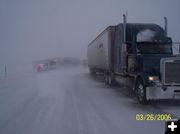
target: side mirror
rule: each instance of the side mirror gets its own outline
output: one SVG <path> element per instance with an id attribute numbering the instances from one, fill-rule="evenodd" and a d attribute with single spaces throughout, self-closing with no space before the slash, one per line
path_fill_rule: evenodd
<path id="1" fill-rule="evenodd" d="M 172 38 L 168 37 L 167 37 L 165 41 L 169 43 L 172 43 Z"/>

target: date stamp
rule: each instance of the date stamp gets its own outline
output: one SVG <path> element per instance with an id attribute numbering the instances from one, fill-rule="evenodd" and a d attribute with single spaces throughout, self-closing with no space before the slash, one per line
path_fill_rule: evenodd
<path id="1" fill-rule="evenodd" d="M 170 114 L 153 114 L 149 113 L 147 114 L 137 113 L 135 117 L 136 120 L 139 121 L 164 121 L 171 120 L 172 119 L 172 115 Z"/>

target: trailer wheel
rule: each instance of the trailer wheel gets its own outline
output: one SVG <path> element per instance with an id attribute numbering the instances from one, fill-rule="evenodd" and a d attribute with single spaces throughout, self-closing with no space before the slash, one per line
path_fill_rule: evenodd
<path id="1" fill-rule="evenodd" d="M 105 73 L 105 83 L 110 86 L 111 86 L 115 85 L 115 81 L 114 78 L 111 73 Z"/>
<path id="2" fill-rule="evenodd" d="M 111 87 L 112 83 L 112 79 L 111 74 L 108 74 L 108 85 L 110 85 Z"/>
<path id="3" fill-rule="evenodd" d="M 106 73 L 104 74 L 105 84 L 109 85 L 107 84 L 109 84 L 108 73 Z"/>
<path id="4" fill-rule="evenodd" d="M 96 73 L 95 69 L 91 68 L 89 68 L 90 73 L 91 75 L 95 75 Z"/>
<path id="5" fill-rule="evenodd" d="M 110 86 L 114 86 L 115 82 L 114 78 L 111 73 L 109 73 L 108 78 L 108 83 Z"/>
<path id="6" fill-rule="evenodd" d="M 145 87 L 143 82 L 140 78 L 138 81 L 137 79 L 136 88 L 136 95 L 139 102 L 139 103 L 144 105 L 148 104 L 148 101 L 146 97 L 146 87 Z"/>

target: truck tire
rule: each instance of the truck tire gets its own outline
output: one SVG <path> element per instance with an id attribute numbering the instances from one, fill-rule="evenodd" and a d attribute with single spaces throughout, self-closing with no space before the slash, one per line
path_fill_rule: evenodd
<path id="1" fill-rule="evenodd" d="M 138 100 L 140 104 L 144 105 L 148 104 L 148 101 L 146 97 L 146 86 L 145 88 L 143 80 L 139 79 L 138 79 L 136 83 L 136 88 L 135 92 L 136 90 L 136 95 Z"/>
<path id="2" fill-rule="evenodd" d="M 89 68 L 90 73 L 91 75 L 95 75 L 96 73 L 95 69 L 91 68 Z"/>
<path id="3" fill-rule="evenodd" d="M 112 80 L 113 82 L 111 75 L 112 74 L 108 74 L 108 85 L 112 86 Z"/>
<path id="4" fill-rule="evenodd" d="M 114 78 L 111 73 L 105 73 L 105 83 L 110 86 L 111 86 L 115 85 L 115 81 Z"/>
<path id="5" fill-rule="evenodd" d="M 109 82 L 108 79 L 108 73 L 105 73 L 104 76 L 105 84 L 109 85 L 108 84 Z"/>

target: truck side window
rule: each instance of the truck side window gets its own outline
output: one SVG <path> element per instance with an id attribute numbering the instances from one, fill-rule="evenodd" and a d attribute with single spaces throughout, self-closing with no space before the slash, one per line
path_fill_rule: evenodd
<path id="1" fill-rule="evenodd" d="M 136 43 L 135 45 L 136 42 L 135 41 L 136 39 L 134 35 L 132 34 L 134 33 L 130 33 L 133 35 L 131 36 L 132 38 L 131 42 L 128 42 L 127 45 L 127 52 L 130 54 L 135 54 L 136 52 Z"/>
<path id="2" fill-rule="evenodd" d="M 101 44 L 103 43 L 99 44 L 99 48 L 103 48 L 103 44 Z"/>
<path id="3" fill-rule="evenodd" d="M 132 53 L 132 47 L 131 43 L 127 42 L 126 45 L 127 43 L 127 51 L 128 53 Z"/>
<path id="4" fill-rule="evenodd" d="M 123 25 L 120 25 L 116 28 L 115 35 L 114 50 L 114 69 L 116 72 L 120 72 L 120 61 L 121 63 L 120 59 L 121 60 L 120 56 L 121 52 L 120 54 L 121 50 L 121 48 L 123 40 Z"/>

